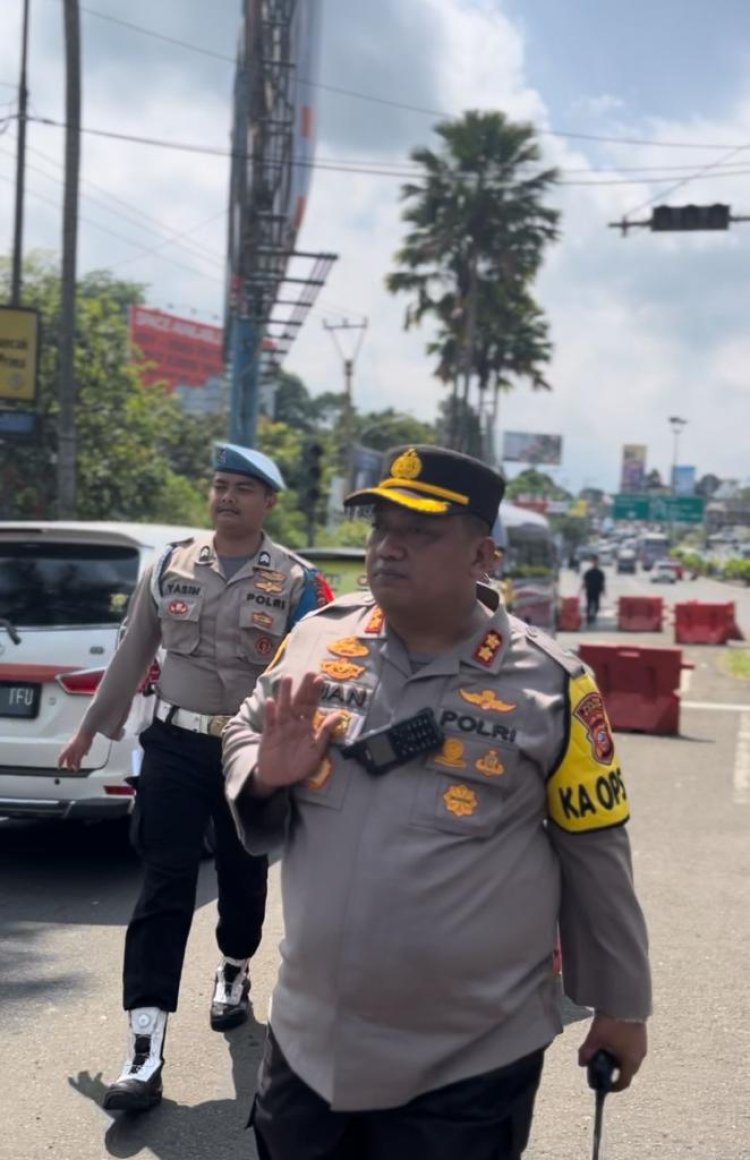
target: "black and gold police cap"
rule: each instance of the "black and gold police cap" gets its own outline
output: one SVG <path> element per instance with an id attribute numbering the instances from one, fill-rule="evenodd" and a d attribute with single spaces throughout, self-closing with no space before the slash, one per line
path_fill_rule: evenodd
<path id="1" fill-rule="evenodd" d="M 499 505 L 505 490 L 505 480 L 501 474 L 479 460 L 456 451 L 436 446 L 419 444 L 396 447 L 386 453 L 386 477 L 375 486 L 353 492 L 343 500 L 346 507 L 369 506 L 381 499 L 426 515 L 444 515 L 462 512 L 473 514 L 492 527 L 497 517 Z"/>

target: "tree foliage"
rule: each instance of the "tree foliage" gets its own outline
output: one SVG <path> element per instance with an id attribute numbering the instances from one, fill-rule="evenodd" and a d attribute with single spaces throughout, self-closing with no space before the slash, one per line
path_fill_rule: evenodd
<path id="1" fill-rule="evenodd" d="M 436 325 L 436 336 L 426 348 L 436 359 L 435 375 L 443 382 L 461 386 L 462 409 L 456 404 L 450 413 L 449 443 L 467 450 L 470 434 L 469 410 L 481 416 L 485 431 L 496 423 L 499 391 L 509 389 L 520 379 L 528 381 L 533 389 L 550 389 L 543 371 L 551 356 L 547 320 L 530 292 L 548 244 L 558 236 L 559 213 L 543 202 L 558 176 L 553 168 L 543 168 L 541 153 L 533 126 L 510 121 L 502 112 L 467 112 L 461 119 L 438 124 L 439 149 L 417 148 L 411 158 L 423 168 L 421 179 L 401 187 L 408 232 L 395 260 L 398 268 L 385 279 L 389 291 L 410 296 L 404 321 L 407 328 L 429 319 Z"/>

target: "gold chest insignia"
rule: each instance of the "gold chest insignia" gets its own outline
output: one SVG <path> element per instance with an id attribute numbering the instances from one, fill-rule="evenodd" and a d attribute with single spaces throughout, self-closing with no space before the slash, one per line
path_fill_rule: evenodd
<path id="1" fill-rule="evenodd" d="M 364 632 L 371 635 L 380 634 L 384 623 L 384 615 L 383 610 L 376 606 L 373 611 L 364 628 Z"/>
<path id="2" fill-rule="evenodd" d="M 461 739 L 448 737 L 444 740 L 442 748 L 439 755 L 435 759 L 436 763 L 445 766 L 452 768 L 465 768 L 467 763 L 463 758 L 465 746 Z"/>
<path id="3" fill-rule="evenodd" d="M 506 703 L 496 696 L 493 691 L 489 689 L 485 689 L 479 692 L 471 692 L 460 688 L 459 693 L 463 699 L 471 704 L 478 706 L 481 710 L 486 712 L 491 711 L 505 713 L 513 711 L 518 708 L 516 704 Z"/>
<path id="4" fill-rule="evenodd" d="M 303 785 L 307 788 L 314 790 L 322 789 L 327 783 L 332 775 L 333 765 L 332 759 L 326 756 L 322 760 L 316 771 L 303 781 Z"/>
<path id="5" fill-rule="evenodd" d="M 265 629 L 268 629 L 272 627 L 274 622 L 273 617 L 266 613 L 257 611 L 251 614 L 251 623 L 255 626 Z"/>
<path id="6" fill-rule="evenodd" d="M 277 583 L 283 583 L 286 578 L 285 573 L 267 568 L 259 568 L 258 571 L 260 578 Z"/>
<path id="7" fill-rule="evenodd" d="M 355 679 L 362 675 L 365 671 L 364 666 L 355 664 L 345 660 L 339 660 L 331 661 L 327 660 L 322 662 L 320 667 L 322 672 L 336 680 L 341 681 L 346 681 Z"/>
<path id="8" fill-rule="evenodd" d="M 261 576 L 254 581 L 254 588 L 270 594 L 277 594 L 282 592 L 284 587 L 283 582 Z"/>
<path id="9" fill-rule="evenodd" d="M 340 711 L 340 718 L 331 735 L 331 739 L 335 741 L 341 742 L 345 740 L 352 717 L 352 714 L 346 711 Z M 315 713 L 313 720 L 313 725 L 316 730 L 320 728 L 327 716 L 329 715 L 327 711 L 319 709 Z"/>
<path id="10" fill-rule="evenodd" d="M 363 657 L 369 655 L 369 648 L 363 643 L 357 640 L 357 638 L 352 636 L 338 640 L 328 644 L 327 648 L 329 652 L 338 657 Z"/>
<path id="11" fill-rule="evenodd" d="M 499 758 L 497 750 L 493 749 L 489 749 L 484 755 L 475 762 L 475 767 L 487 777 L 494 777 L 502 775 L 506 770 Z"/>
<path id="12" fill-rule="evenodd" d="M 484 637 L 474 652 L 474 659 L 486 667 L 490 667 L 494 660 L 503 643 L 501 635 L 494 630 L 490 630 Z"/>
<path id="13" fill-rule="evenodd" d="M 421 460 L 415 449 L 412 448 L 396 458 L 391 467 L 391 475 L 395 478 L 409 480 L 417 479 L 421 474 L 423 465 Z"/>
<path id="14" fill-rule="evenodd" d="M 478 807 L 478 797 L 474 790 L 463 784 L 455 784 L 448 787 L 442 797 L 447 811 L 458 817 L 468 817 L 474 814 Z"/>

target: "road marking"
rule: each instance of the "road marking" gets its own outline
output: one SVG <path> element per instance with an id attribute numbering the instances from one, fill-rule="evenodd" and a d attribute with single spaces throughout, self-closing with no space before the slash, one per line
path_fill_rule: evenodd
<path id="1" fill-rule="evenodd" d="M 748 713 L 750 706 L 746 703 L 695 702 L 689 701 L 681 701 L 682 708 L 700 710 L 719 711 Z"/>
<path id="2" fill-rule="evenodd" d="M 750 712 L 746 712 L 741 716 L 735 759 L 733 778 L 733 798 L 736 804 L 748 804 L 750 800 Z"/>

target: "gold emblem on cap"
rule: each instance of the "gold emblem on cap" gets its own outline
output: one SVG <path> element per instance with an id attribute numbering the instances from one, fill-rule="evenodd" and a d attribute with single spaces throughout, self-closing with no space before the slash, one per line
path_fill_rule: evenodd
<path id="1" fill-rule="evenodd" d="M 391 467 L 391 472 L 392 476 L 399 479 L 410 480 L 417 479 L 421 474 L 423 466 L 421 459 L 415 449 L 412 448 L 396 458 Z"/>
<path id="2" fill-rule="evenodd" d="M 473 815 L 478 807 L 478 796 L 471 788 L 463 784 L 455 784 L 448 787 L 442 797 L 446 810 L 458 817 L 467 817 Z"/>

